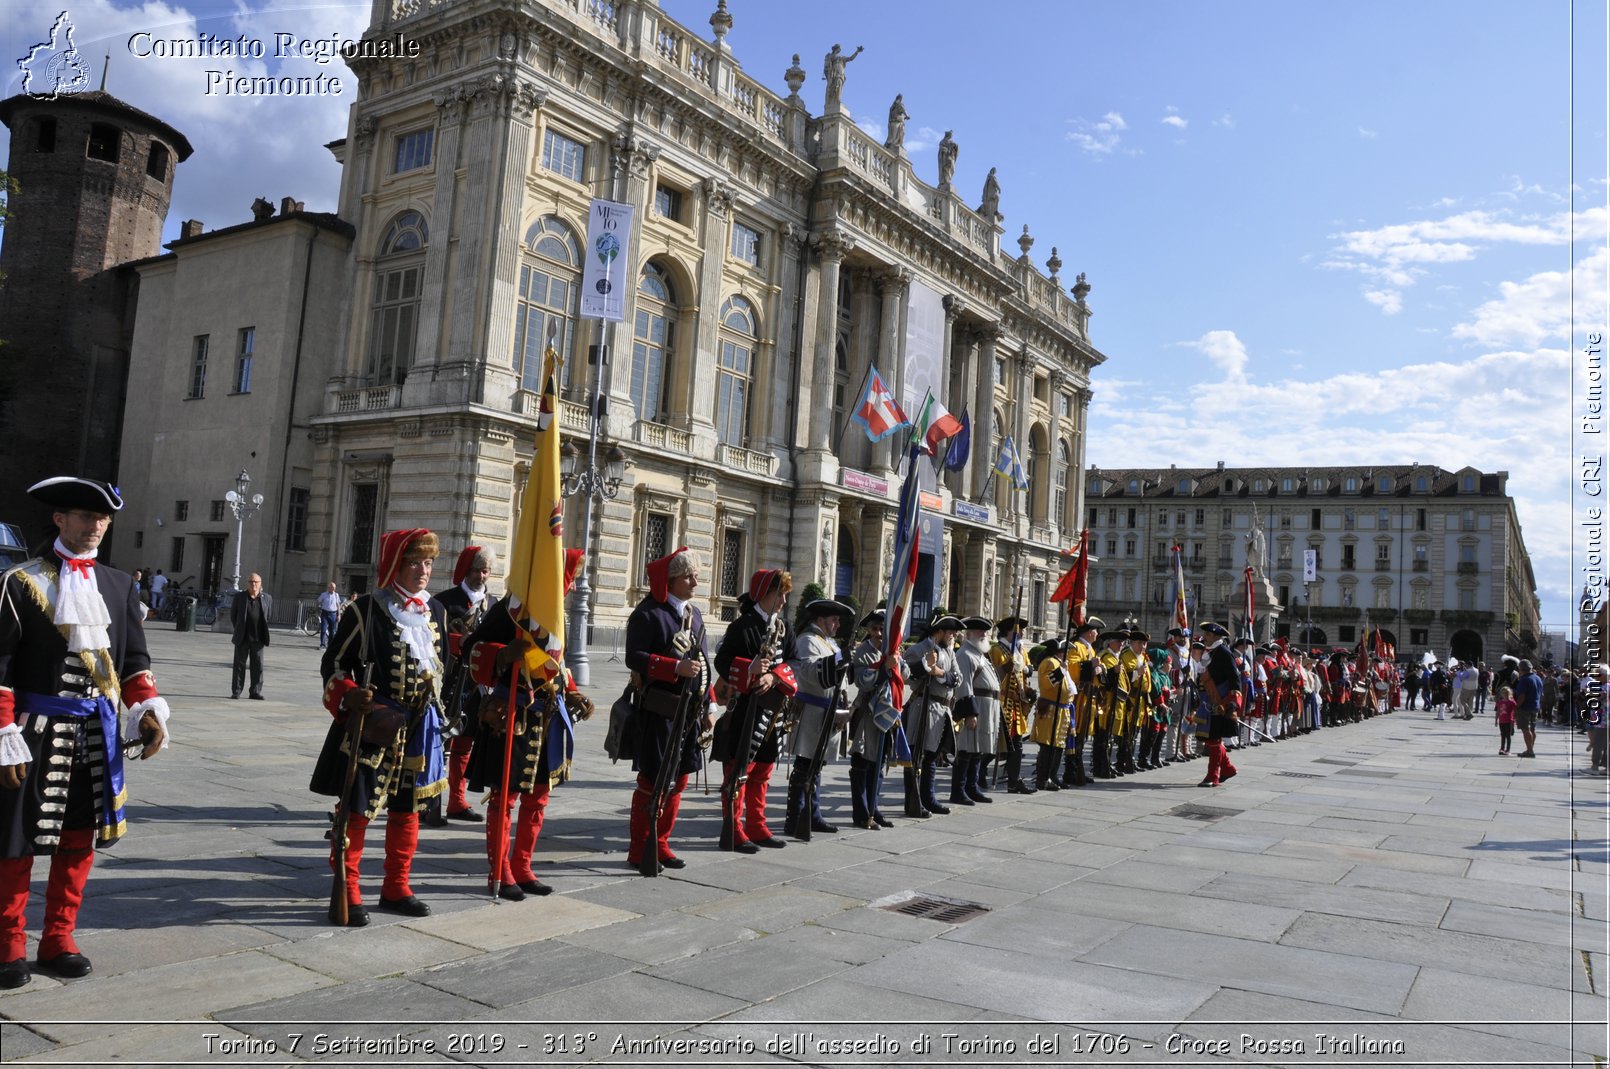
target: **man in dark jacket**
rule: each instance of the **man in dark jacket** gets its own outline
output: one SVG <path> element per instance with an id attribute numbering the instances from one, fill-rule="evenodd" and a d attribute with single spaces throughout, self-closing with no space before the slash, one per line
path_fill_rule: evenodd
<path id="1" fill-rule="evenodd" d="M 1530 660 L 1521 660 L 1518 669 L 1518 677 L 1512 688 L 1516 704 L 1516 724 L 1527 747 L 1518 757 L 1525 758 L 1535 758 L 1534 747 L 1536 735 L 1536 722 L 1542 706 L 1544 684 L 1542 679 L 1535 673 Z"/>
<path id="2" fill-rule="evenodd" d="M 263 671 L 262 650 L 270 643 L 266 599 L 262 593 L 262 579 L 254 572 L 249 577 L 245 590 L 236 593 L 231 605 L 234 652 L 232 671 L 231 698 L 239 699 L 249 665 L 251 678 L 249 698 L 263 701 Z"/>

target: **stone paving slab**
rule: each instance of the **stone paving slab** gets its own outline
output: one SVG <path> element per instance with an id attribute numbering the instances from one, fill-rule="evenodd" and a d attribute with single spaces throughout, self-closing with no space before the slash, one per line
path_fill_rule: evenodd
<path id="1" fill-rule="evenodd" d="M 1470 861 L 1464 858 L 1433 856 L 1383 849 L 1366 848 L 1333 843 L 1320 843 L 1304 840 L 1300 835 L 1270 847 L 1267 855 L 1325 860 L 1335 860 L 1352 863 L 1456 875 L 1464 873 Z"/>
<path id="2" fill-rule="evenodd" d="M 1195 896 L 1224 899 L 1233 902 L 1275 906 L 1311 914 L 1351 917 L 1435 926 L 1448 910 L 1450 900 L 1433 896 L 1355 887 L 1316 884 L 1267 876 L 1253 876 L 1232 872 L 1213 879 L 1195 889 Z"/>
<path id="3" fill-rule="evenodd" d="M 1180 1025 L 1193 1036 L 1229 1039 L 1239 1051 L 1241 1034 L 1260 1040 L 1302 1042 L 1310 1062 L 1321 1060 L 1318 1033 L 1345 1040 L 1357 1034 L 1384 1045 L 1395 1039 L 1402 1041 L 1402 1054 L 1385 1048 L 1360 1059 L 1341 1058 L 1366 1064 L 1423 1063 L 1472 1066 L 1487 1065 L 1539 1066 L 1562 1064 L 1569 1058 L 1568 1038 L 1558 1025 L 1527 1026 L 1525 1038 L 1512 1038 L 1446 1023 L 1404 1021 L 1398 1017 L 1226 987 L 1218 992 Z"/>
<path id="4" fill-rule="evenodd" d="M 1024 904 L 1030 909 L 1060 916 L 1095 918 L 1149 925 L 1188 932 L 1233 932 L 1246 940 L 1274 941 L 1302 915 L 1301 911 L 1262 904 L 1258 901 L 1217 901 L 1208 906 L 1190 896 L 1089 881 L 1080 881 L 1043 894 Z"/>
<path id="5" fill-rule="evenodd" d="M 839 960 L 833 955 L 818 951 L 810 944 L 794 944 L 789 954 L 781 955 L 763 939 L 719 948 L 690 959 L 685 958 L 653 967 L 646 974 L 701 990 L 708 991 L 753 1003 L 769 1001 L 782 994 L 858 967 Z"/>
<path id="6" fill-rule="evenodd" d="M 1575 1052 L 1601 1058 L 1606 1057 L 1605 1004 L 1603 996 L 1575 993 L 1568 989 L 1531 985 L 1503 979 L 1450 972 L 1429 967 L 1422 969 L 1404 1006 L 1402 1016 L 1435 1021 L 1464 1021 L 1477 1031 L 1529 1040 L 1535 1032 L 1527 1022 L 1550 1022 L 1563 1036 L 1568 1022 L 1598 1022 L 1594 1028 L 1573 1031 L 1569 1044 Z"/>
<path id="7" fill-rule="evenodd" d="M 1217 872 L 1234 871 L 1255 875 L 1266 875 L 1326 884 L 1336 883 L 1349 873 L 1353 867 L 1347 863 L 1328 860 L 1311 860 L 1282 857 L 1266 853 L 1255 854 L 1197 848 L 1193 846 L 1169 844 L 1146 852 L 1147 861 L 1157 864 L 1205 869 Z"/>
<path id="8" fill-rule="evenodd" d="M 1344 954 L 1138 924 L 1082 956 L 1079 961 L 1149 972 L 1212 984 L 1316 1001 L 1375 1012 L 1396 1013 L 1402 1008 L 1418 971 L 1417 967 L 1353 954 Z"/>
<path id="9" fill-rule="evenodd" d="M 1380 922 L 1356 918 L 1329 917 L 1307 914 L 1294 924 L 1280 940 L 1282 945 L 1352 954 L 1457 973 L 1498 977 L 1541 986 L 1572 988 L 1574 972 L 1581 968 L 1571 952 L 1565 948 L 1410 924 Z"/>
<path id="10" fill-rule="evenodd" d="M 1184 1015 L 1211 995 L 1217 983 L 1145 974 L 1124 967 L 1104 968 L 1088 954 L 1077 959 L 1088 964 L 1071 970 L 1064 961 L 1024 953 L 970 946 L 947 939 L 917 945 L 849 972 L 845 978 L 864 985 L 885 987 L 925 997 L 1051 1022 L 1065 1021 L 1075 1014 L 1095 1019 L 1173 1019 Z"/>
<path id="11" fill-rule="evenodd" d="M 417 931 L 406 925 L 395 924 L 348 931 L 326 930 L 313 938 L 285 941 L 266 948 L 265 953 L 344 982 L 412 972 L 448 962 L 478 957 L 477 948 Z"/>
<path id="12" fill-rule="evenodd" d="M 405 920 L 406 925 L 424 934 L 485 950 L 498 950 L 551 938 L 569 937 L 587 930 L 632 921 L 636 914 L 559 895 L 528 899 L 521 902 L 500 902 L 496 905 L 484 904 L 452 914 Z"/>
<path id="13" fill-rule="evenodd" d="M 564 936 L 564 941 L 576 945 L 614 953 L 648 965 L 653 965 L 693 955 L 741 940 L 758 938 L 758 932 L 729 923 L 678 912 L 641 917 Z"/>
<path id="14" fill-rule="evenodd" d="M 1565 909 L 1569 901 L 1570 891 L 1472 878 L 1470 874 L 1463 876 L 1421 872 L 1368 865 L 1357 865 L 1338 882 L 1345 887 L 1356 886 L 1427 894 L 1457 900 L 1481 902 L 1502 901 L 1520 908 L 1546 910 Z"/>
<path id="15" fill-rule="evenodd" d="M 1085 881 L 1182 894 L 1188 894 L 1218 879 L 1218 873 L 1208 869 L 1158 864 L 1143 860 L 1127 859 L 1092 872 Z"/>
<path id="16" fill-rule="evenodd" d="M 770 935 L 862 905 L 859 899 L 785 886 L 762 889 L 740 897 L 727 896 L 704 903 L 684 907 L 682 911 L 726 924 L 742 926 L 764 935 Z"/>

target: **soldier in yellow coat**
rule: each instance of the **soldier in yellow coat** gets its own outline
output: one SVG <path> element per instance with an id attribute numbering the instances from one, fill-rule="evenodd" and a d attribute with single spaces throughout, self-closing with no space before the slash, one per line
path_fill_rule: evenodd
<path id="1" fill-rule="evenodd" d="M 1010 616 L 999 621 L 996 626 L 997 639 L 988 654 L 1000 683 L 1001 719 L 1001 737 L 1009 794 L 1036 794 L 1036 788 L 1022 779 L 1023 740 L 1028 734 L 1034 702 L 1034 679 L 1027 661 L 1027 646 L 1022 637 L 1022 630 L 1027 623 L 1022 617 Z"/>
<path id="2" fill-rule="evenodd" d="M 1039 698 L 1036 702 L 1032 738 L 1039 745 L 1036 764 L 1036 785 L 1043 790 L 1060 790 L 1064 785 L 1056 778 L 1071 723 L 1071 703 L 1075 690 L 1072 679 L 1065 667 L 1061 640 L 1053 638 L 1040 647 L 1043 654 L 1037 665 Z"/>
<path id="3" fill-rule="evenodd" d="M 1084 747 L 1093 729 L 1095 684 L 1097 664 L 1096 636 L 1105 624 L 1097 618 L 1092 618 L 1075 628 L 1076 639 L 1068 648 L 1064 661 L 1076 687 L 1073 712 L 1073 724 L 1067 749 L 1062 783 L 1066 786 L 1078 787 L 1087 785 L 1089 781 L 1084 765 Z"/>
<path id="4" fill-rule="evenodd" d="M 1108 779 L 1116 777 L 1110 758 L 1111 742 L 1116 727 L 1120 725 L 1128 694 L 1128 674 L 1122 666 L 1121 649 L 1129 632 L 1119 629 L 1101 634 L 1095 679 L 1096 691 L 1092 700 L 1094 716 L 1091 775 L 1095 778 Z"/>
<path id="5" fill-rule="evenodd" d="M 1145 650 L 1150 637 L 1145 631 L 1136 629 L 1127 632 L 1127 638 L 1120 652 L 1120 660 L 1127 690 L 1120 709 L 1121 714 L 1120 723 L 1115 724 L 1116 756 L 1115 772 L 1120 775 L 1137 772 L 1134 750 L 1139 734 L 1139 727 L 1149 716 L 1151 687 L 1149 664 Z"/>

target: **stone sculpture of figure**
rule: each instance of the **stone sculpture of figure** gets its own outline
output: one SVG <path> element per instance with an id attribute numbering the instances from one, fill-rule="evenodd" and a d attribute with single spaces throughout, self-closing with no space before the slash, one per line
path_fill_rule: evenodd
<path id="1" fill-rule="evenodd" d="M 824 61 L 824 75 L 827 85 L 824 108 L 824 113 L 831 113 L 839 110 L 843 86 L 846 78 L 845 66 L 864 50 L 864 46 L 858 46 L 854 52 L 846 56 L 842 51 L 841 46 L 835 43 Z"/>
<path id="2" fill-rule="evenodd" d="M 958 147 L 952 136 L 952 131 L 947 130 L 938 146 L 939 186 L 948 188 L 953 178 L 958 151 Z"/>
<path id="3" fill-rule="evenodd" d="M 886 148 L 897 153 L 903 152 L 905 124 L 910 117 L 903 104 L 903 94 L 898 94 L 889 108 L 888 121 L 888 133 L 885 144 Z"/>
<path id="4" fill-rule="evenodd" d="M 1253 527 L 1249 531 L 1245 540 L 1245 564 L 1256 569 L 1261 573 L 1265 566 L 1265 536 L 1262 526 L 1261 519 L 1255 519 Z"/>
<path id="5" fill-rule="evenodd" d="M 996 168 L 992 167 L 986 176 L 979 213 L 987 221 L 995 220 L 999 214 L 1000 188 L 996 175 Z"/>

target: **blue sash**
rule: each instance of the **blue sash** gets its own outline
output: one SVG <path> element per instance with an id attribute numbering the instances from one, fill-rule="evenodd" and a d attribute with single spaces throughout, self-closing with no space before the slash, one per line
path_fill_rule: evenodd
<path id="1" fill-rule="evenodd" d="M 437 703 L 433 700 L 425 705 L 416 723 L 410 724 L 406 734 L 404 757 L 404 767 L 415 771 L 415 784 L 419 787 L 440 783 L 447 778 L 443 748 L 443 723 Z M 409 713 L 407 708 L 385 697 L 376 696 L 376 704 L 383 704 Z"/>
<path id="2" fill-rule="evenodd" d="M 29 692 L 21 692 L 18 704 L 21 710 L 31 715 L 99 718 L 102 727 L 106 766 L 100 809 L 103 841 L 119 836 L 124 824 L 124 783 L 123 752 L 116 706 L 107 697 L 81 698 L 58 697 Z M 41 759 L 48 761 L 48 754 L 41 754 Z"/>

